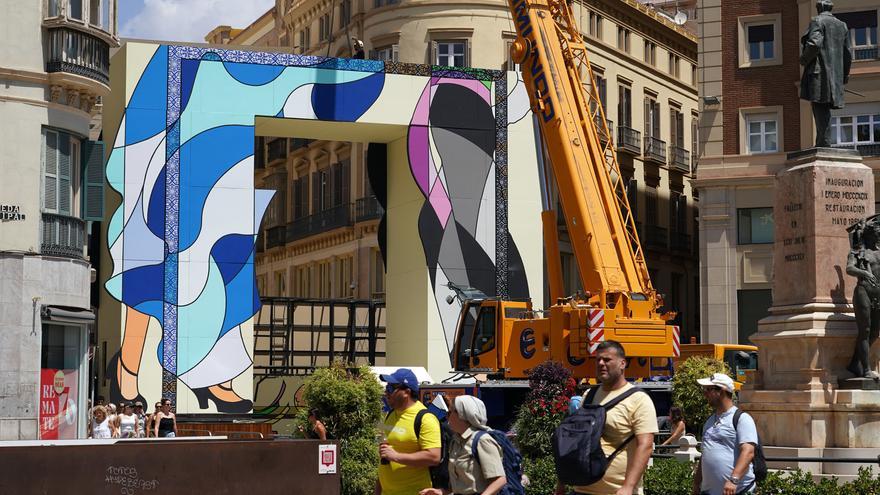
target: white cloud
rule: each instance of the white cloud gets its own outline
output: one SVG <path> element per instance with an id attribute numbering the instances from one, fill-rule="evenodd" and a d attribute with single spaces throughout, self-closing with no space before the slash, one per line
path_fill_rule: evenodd
<path id="1" fill-rule="evenodd" d="M 248 25 L 264 13 L 274 4 L 274 0 L 145 0 L 143 9 L 121 26 L 120 33 L 122 37 L 167 41 L 196 42 L 204 42 L 204 37 L 214 28 L 219 25 L 228 25 L 240 28 Z"/>

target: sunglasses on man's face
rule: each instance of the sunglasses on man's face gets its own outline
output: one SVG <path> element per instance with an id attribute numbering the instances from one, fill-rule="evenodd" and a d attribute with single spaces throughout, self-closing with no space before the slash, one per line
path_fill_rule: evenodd
<path id="1" fill-rule="evenodd" d="M 405 387 L 404 385 L 400 384 L 387 384 L 385 390 L 386 394 L 393 394 L 395 391 Z"/>

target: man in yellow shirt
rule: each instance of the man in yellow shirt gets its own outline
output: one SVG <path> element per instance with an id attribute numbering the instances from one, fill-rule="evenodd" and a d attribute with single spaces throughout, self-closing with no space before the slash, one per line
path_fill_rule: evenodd
<path id="1" fill-rule="evenodd" d="M 427 408 L 418 400 L 419 383 L 413 372 L 407 368 L 402 368 L 389 375 L 380 375 L 380 379 L 386 383 L 386 400 L 392 411 L 384 421 L 384 433 L 387 440 L 380 445 L 380 456 L 382 460 L 379 469 L 379 477 L 376 487 L 375 495 L 413 495 L 424 489 L 432 486 L 429 467 L 437 465 L 441 459 L 441 434 L 439 420 L 431 413 L 423 414 L 418 435 L 415 429 L 415 422 L 419 412 Z"/>
<path id="2" fill-rule="evenodd" d="M 606 412 L 606 419 L 600 445 L 607 456 L 633 436 L 626 446 L 611 462 L 601 480 L 588 486 L 577 486 L 573 488 L 576 493 L 599 495 L 630 495 L 643 493 L 642 478 L 653 450 L 654 434 L 659 431 L 655 408 L 649 396 L 645 393 L 634 393 Z M 596 350 L 597 377 L 601 385 L 592 401 L 593 404 L 606 404 L 633 387 L 625 378 L 626 359 L 625 352 L 621 344 L 610 339 L 600 344 Z M 558 487 L 557 494 L 563 493 L 564 487 Z"/>

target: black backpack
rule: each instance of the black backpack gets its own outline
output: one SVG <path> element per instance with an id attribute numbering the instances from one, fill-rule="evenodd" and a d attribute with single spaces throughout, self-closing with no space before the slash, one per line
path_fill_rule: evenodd
<path id="1" fill-rule="evenodd" d="M 449 453 L 449 448 L 452 432 L 449 427 L 447 421 L 438 419 L 440 425 L 441 441 L 441 455 L 440 464 L 429 467 L 430 474 L 432 482 L 432 487 L 447 490 L 451 490 L 448 467 Z M 414 427 L 416 438 L 420 439 L 420 432 L 424 415 L 429 414 L 436 415 L 427 409 L 423 409 L 418 412 L 414 421 Z M 393 412 L 393 410 L 386 415 L 386 420 Z"/>
<path id="2" fill-rule="evenodd" d="M 767 478 L 768 472 L 766 461 L 759 436 L 758 443 L 755 447 L 754 457 L 752 461 L 754 475 L 756 484 L 762 482 Z M 736 431 L 740 416 L 745 412 L 738 408 L 733 417 L 732 421 L 735 432 Z"/>
<path id="3" fill-rule="evenodd" d="M 606 412 L 637 392 L 644 392 L 634 387 L 624 392 L 619 396 L 604 405 L 594 405 L 592 402 L 599 388 L 595 386 L 587 395 L 581 407 L 572 415 L 564 419 L 554 432 L 552 439 L 556 471 L 559 481 L 565 484 L 579 486 L 586 486 L 597 482 L 603 478 L 608 466 L 619 453 L 634 439 L 635 435 L 631 435 L 607 457 L 601 447 L 601 438 L 605 427 Z"/>
<path id="4" fill-rule="evenodd" d="M 477 448 L 480 437 L 485 434 L 489 434 L 498 444 L 502 451 L 502 462 L 505 474 L 506 482 L 505 486 L 498 492 L 498 495 L 525 495 L 525 490 L 522 484 L 522 477 L 523 473 L 522 464 L 522 457 L 520 453 L 509 440 L 504 432 L 493 430 L 484 431 L 480 430 L 474 434 L 471 446 L 472 455 L 477 463 L 479 463 L 478 450 Z"/>

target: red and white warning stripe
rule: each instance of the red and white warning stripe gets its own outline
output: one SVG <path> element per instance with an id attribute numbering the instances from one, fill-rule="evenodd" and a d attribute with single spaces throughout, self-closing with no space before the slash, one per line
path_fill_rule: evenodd
<path id="1" fill-rule="evenodd" d="M 674 357 L 680 357 L 680 326 L 672 326 L 673 332 L 673 351 Z"/>
<path id="2" fill-rule="evenodd" d="M 604 311 L 593 309 L 588 311 L 589 329 L 589 354 L 594 355 L 599 344 L 601 342 L 605 341 L 604 330 L 605 323 L 604 318 Z"/>

